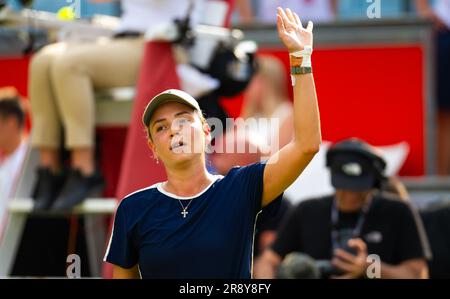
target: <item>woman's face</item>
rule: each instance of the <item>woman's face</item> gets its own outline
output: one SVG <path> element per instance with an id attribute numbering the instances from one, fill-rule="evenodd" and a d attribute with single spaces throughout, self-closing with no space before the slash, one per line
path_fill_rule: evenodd
<path id="1" fill-rule="evenodd" d="M 206 138 L 209 138 L 209 133 L 208 126 L 202 122 L 198 114 L 189 106 L 175 102 L 169 102 L 160 106 L 154 113 L 150 121 L 149 129 L 151 138 L 147 141 L 155 156 L 159 159 L 167 166 L 176 165 L 183 162 L 189 161 L 195 158 L 202 158 L 205 150 Z"/>

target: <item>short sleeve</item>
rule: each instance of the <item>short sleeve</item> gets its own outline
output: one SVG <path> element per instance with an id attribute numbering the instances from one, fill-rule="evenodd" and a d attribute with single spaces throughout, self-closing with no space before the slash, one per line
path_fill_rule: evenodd
<path id="1" fill-rule="evenodd" d="M 419 258 L 428 258 L 431 256 L 426 237 L 422 235 L 424 229 L 417 213 L 414 213 L 413 209 L 409 204 L 404 204 L 399 212 L 399 217 L 397 218 L 398 224 L 398 234 L 396 256 L 396 260 L 400 263 L 410 259 Z"/>
<path id="2" fill-rule="evenodd" d="M 301 239 L 300 232 L 300 225 L 301 215 L 300 217 L 301 209 L 301 204 L 288 213 L 286 218 L 282 222 L 278 231 L 276 239 L 271 246 L 271 249 L 283 258 L 288 254 L 295 251 L 301 251 L 299 240 Z"/>
<path id="3" fill-rule="evenodd" d="M 116 213 L 113 226 L 112 232 L 107 250 L 105 255 L 104 260 L 105 261 L 123 268 L 130 268 L 134 266 L 138 263 L 138 258 L 137 250 L 135 247 L 127 227 L 126 214 L 125 208 L 122 202 L 118 207 Z"/>
<path id="4" fill-rule="evenodd" d="M 237 169 L 237 178 L 239 182 L 242 186 L 246 197 L 250 200 L 252 211 L 254 211 L 255 215 L 262 209 L 262 204 L 263 186 L 265 163 L 255 163 L 247 166 L 241 167 Z M 271 202 L 271 204 L 267 205 L 265 209 L 270 214 L 274 215 L 278 211 L 283 194 L 282 192 L 278 197 Z"/>

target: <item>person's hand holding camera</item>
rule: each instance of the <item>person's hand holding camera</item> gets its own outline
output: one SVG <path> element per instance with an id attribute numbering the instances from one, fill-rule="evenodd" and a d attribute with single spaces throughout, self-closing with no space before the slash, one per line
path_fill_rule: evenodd
<path id="1" fill-rule="evenodd" d="M 344 274 L 337 276 L 333 276 L 330 278 L 337 279 L 353 279 L 363 277 L 365 276 L 368 265 L 367 258 L 367 246 L 363 240 L 359 238 L 355 239 L 350 239 L 348 242 L 348 247 L 356 250 L 356 255 L 348 252 L 343 249 L 335 249 L 334 256 L 331 262 L 333 266 L 340 270 L 344 272 Z"/>

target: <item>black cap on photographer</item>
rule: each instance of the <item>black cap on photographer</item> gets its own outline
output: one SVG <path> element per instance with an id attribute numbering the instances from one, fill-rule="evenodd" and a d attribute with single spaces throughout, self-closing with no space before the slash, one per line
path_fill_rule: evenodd
<path id="1" fill-rule="evenodd" d="M 383 173 L 387 163 L 384 160 L 372 146 L 358 139 L 354 138 L 337 143 L 331 147 L 327 154 L 327 165 L 330 169 L 331 173 L 331 184 L 337 189 L 341 189 L 355 191 L 364 191 L 376 188 L 380 188 L 384 177 Z"/>

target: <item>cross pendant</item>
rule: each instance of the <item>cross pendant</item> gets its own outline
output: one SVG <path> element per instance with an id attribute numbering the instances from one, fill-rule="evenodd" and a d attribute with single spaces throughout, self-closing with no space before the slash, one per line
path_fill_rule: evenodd
<path id="1" fill-rule="evenodd" d="M 187 212 L 184 208 L 183 211 L 181 213 L 183 216 L 183 218 L 186 218 L 187 213 L 188 215 L 188 210 Z"/>

